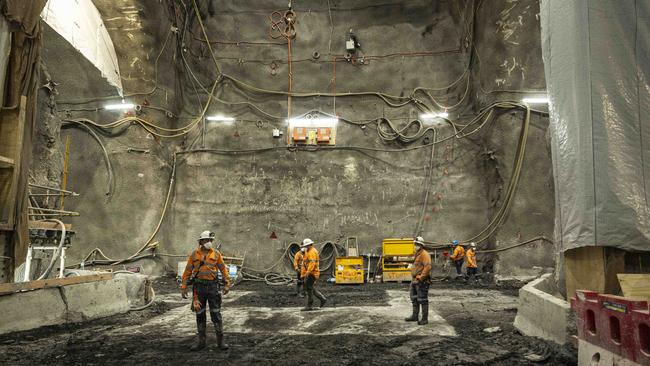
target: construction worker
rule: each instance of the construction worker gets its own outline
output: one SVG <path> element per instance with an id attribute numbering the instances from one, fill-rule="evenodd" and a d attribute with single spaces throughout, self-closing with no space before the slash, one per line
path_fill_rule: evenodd
<path id="1" fill-rule="evenodd" d="M 301 275 L 303 259 L 306 248 L 301 247 L 299 251 L 294 255 L 294 262 L 293 260 L 294 269 L 296 272 L 297 278 L 297 282 L 296 295 L 300 297 L 305 297 L 304 290 L 304 281 Z"/>
<path id="2" fill-rule="evenodd" d="M 182 276 L 181 291 L 182 298 L 188 298 L 188 286 L 192 284 L 193 296 L 192 308 L 195 312 L 198 332 L 198 342 L 190 348 L 195 351 L 206 347 L 206 323 L 207 317 L 206 310 L 208 304 L 210 308 L 210 316 L 214 325 L 218 348 L 224 350 L 229 348 L 223 340 L 222 318 L 220 313 L 221 305 L 221 296 L 217 270 L 220 271 L 225 283 L 223 290 L 224 295 L 228 293 L 231 281 L 221 253 L 213 248 L 214 236 L 208 231 L 203 231 L 198 238 L 199 246 L 188 258 L 185 270 Z"/>
<path id="3" fill-rule="evenodd" d="M 307 306 L 301 310 L 304 311 L 309 311 L 313 310 L 313 300 L 314 296 L 319 299 L 321 308 L 325 305 L 326 299 L 315 287 L 317 281 L 320 275 L 319 262 L 319 252 L 313 247 L 314 242 L 310 239 L 306 237 L 301 244 L 301 248 L 305 248 L 301 272 L 301 277 L 304 281 L 304 285 L 307 296 Z"/>
<path id="4" fill-rule="evenodd" d="M 477 274 L 477 265 L 475 253 L 476 245 L 474 242 L 470 242 L 469 248 L 466 252 L 467 263 L 466 266 L 466 272 L 468 279 L 470 279 L 474 278 Z"/>
<path id="5" fill-rule="evenodd" d="M 456 269 L 457 277 L 463 277 L 462 268 L 463 264 L 465 255 L 465 251 L 463 247 L 458 240 L 453 240 L 452 243 L 453 250 L 452 254 L 450 258 L 454 264 Z"/>
<path id="6" fill-rule="evenodd" d="M 430 283 L 431 257 L 427 250 L 424 247 L 424 239 L 421 237 L 417 237 L 414 242 L 416 252 L 414 262 L 411 270 L 412 278 L 410 289 L 410 298 L 412 303 L 413 309 L 412 315 L 404 320 L 407 321 L 417 321 L 419 325 L 424 325 L 428 323 L 428 312 L 429 308 L 428 295 L 428 291 Z M 420 308 L 421 308 L 422 318 L 419 319 Z"/>

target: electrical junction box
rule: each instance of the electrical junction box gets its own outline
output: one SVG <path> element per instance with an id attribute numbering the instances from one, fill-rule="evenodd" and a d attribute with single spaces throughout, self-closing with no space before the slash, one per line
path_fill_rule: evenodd
<path id="1" fill-rule="evenodd" d="M 350 52 L 354 52 L 356 50 L 355 43 L 353 39 L 348 39 L 346 42 L 346 50 Z"/>
<path id="2" fill-rule="evenodd" d="M 277 137 L 276 138 L 281 136 L 281 131 L 278 129 L 273 129 L 272 134 L 273 137 Z"/>
<path id="3" fill-rule="evenodd" d="M 294 127 L 293 129 L 292 138 L 295 143 L 306 143 L 307 141 L 307 128 L 305 127 Z"/>

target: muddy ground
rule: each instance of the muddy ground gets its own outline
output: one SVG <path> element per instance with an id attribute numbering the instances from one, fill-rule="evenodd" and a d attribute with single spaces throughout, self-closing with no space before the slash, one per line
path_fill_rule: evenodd
<path id="1" fill-rule="evenodd" d="M 270 286 L 257 282 L 242 282 L 232 293 L 230 300 L 224 300 L 226 338 L 231 347 L 227 352 L 219 351 L 214 345 L 214 334 L 208 333 L 209 348 L 200 352 L 191 352 L 194 326 L 186 302 L 180 299 L 174 278 L 165 278 L 153 282 L 157 292 L 156 303 L 148 309 L 81 324 L 47 327 L 36 330 L 0 336 L 0 365 L 128 365 L 216 363 L 227 365 L 296 365 L 300 364 L 327 365 L 576 365 L 576 351 L 570 348 L 561 348 L 553 344 L 520 335 L 512 326 L 516 311 L 516 285 L 469 285 L 451 282 L 436 282 L 431 285 L 431 309 L 455 330 L 456 336 L 403 334 L 382 335 L 380 323 L 378 335 L 366 332 L 319 335 L 318 323 L 308 332 L 285 333 L 293 325 L 280 321 L 264 321 L 254 316 L 246 320 L 247 331 L 228 332 L 228 321 L 235 322 L 233 314 L 254 309 L 263 309 L 268 312 L 283 311 L 296 315 L 305 300 L 294 296 L 294 286 Z M 322 292 L 329 298 L 328 309 L 310 313 L 308 319 L 316 319 L 327 311 L 329 315 L 349 312 L 352 306 L 362 315 L 373 318 L 374 314 L 363 314 L 364 307 L 376 309 L 390 304 L 390 294 L 408 296 L 406 284 L 375 284 L 359 286 L 341 286 L 321 284 Z M 488 334 L 483 329 L 498 326 L 500 331 Z M 396 322 L 409 314 L 390 314 Z M 386 322 L 385 318 L 377 317 L 377 322 Z M 425 327 L 439 327 L 432 322 Z"/>

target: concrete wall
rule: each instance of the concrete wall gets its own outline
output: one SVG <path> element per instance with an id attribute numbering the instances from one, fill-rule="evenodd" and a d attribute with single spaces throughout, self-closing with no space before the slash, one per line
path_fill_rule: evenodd
<path id="1" fill-rule="evenodd" d="M 44 326 L 84 321 L 126 312 L 130 309 L 126 289 L 127 279 L 116 279 L 111 280 L 64 286 L 59 288 L 48 288 L 0 296 L 0 311 L 3 315 L 3 319 L 0 323 L 0 334 L 37 328 Z"/>
<path id="2" fill-rule="evenodd" d="M 407 152 L 295 151 L 278 150 L 259 154 L 232 155 L 199 153 L 188 155 L 179 163 L 173 198 L 157 239 L 164 253 L 187 253 L 195 244 L 196 234 L 205 229 L 215 230 L 227 253 L 246 254 L 249 266 L 266 268 L 277 260 L 285 244 L 309 236 L 318 241 L 342 241 L 348 236 L 357 236 L 363 253 L 379 247 L 382 238 L 413 235 L 421 212 L 429 148 Z M 470 120 L 482 104 L 496 98 L 509 99 L 522 97 L 506 90 L 545 89 L 539 46 L 538 2 L 534 0 L 500 1 L 473 10 L 473 2 L 441 1 L 333 1 L 317 0 L 295 3 L 297 36 L 292 48 L 294 91 L 333 91 L 333 55 L 343 54 L 346 32 L 352 27 L 367 55 L 406 54 L 378 58 L 357 66 L 337 60 L 335 88 L 337 92 L 375 91 L 407 96 L 416 86 L 442 87 L 457 79 L 470 63 L 472 77 L 466 99 L 450 117 L 461 122 Z M 106 196 L 108 176 L 98 144 L 83 130 L 65 130 L 72 139 L 69 186 L 83 195 L 65 206 L 80 211 L 82 216 L 71 221 L 78 233 L 68 256 L 77 261 L 98 245 L 113 259 L 130 255 L 147 239 L 158 222 L 167 188 L 173 148 L 191 146 L 196 134 L 172 142 L 156 139 L 135 125 L 113 137 L 102 137 L 114 167 L 115 189 L 111 198 Z M 215 75 L 207 46 L 186 33 L 182 46 L 173 33 L 158 63 L 157 74 L 153 65 L 169 31 L 168 11 L 156 1 L 130 0 L 116 5 L 109 1 L 97 1 L 116 46 L 126 93 L 151 90 L 157 76 L 156 91 L 129 99 L 167 109 L 182 118 L 168 118 L 161 110 L 147 109 L 144 117 L 164 126 L 183 126 L 198 109 L 193 82 L 180 61 L 181 51 L 204 86 L 208 86 Z M 423 237 L 437 241 L 467 238 L 479 231 L 491 218 L 509 176 L 523 113 L 501 113 L 481 132 L 468 139 L 452 139 L 436 147 L 429 204 L 424 215 Z M 268 2 L 252 9 L 246 2 L 216 1 L 214 15 L 203 9 L 209 38 L 222 42 L 212 44 L 223 72 L 263 89 L 283 90 L 287 89 L 287 45 L 270 44 L 268 13 L 286 6 L 286 2 Z M 546 136 L 547 118 L 534 117 L 522 179 L 506 225 L 486 244 L 493 249 L 541 234 L 551 237 L 553 217 L 549 151 Z M 246 93 L 227 82 L 218 87 L 219 99 L 234 102 L 251 102 L 276 118 L 262 114 L 243 104 L 213 103 L 209 113 L 237 116 L 236 124 L 209 123 L 204 143 L 206 147 L 232 150 L 284 145 L 285 141 L 271 138 L 272 128 L 284 129 L 288 101 L 283 97 Z M 54 79 L 59 82 L 55 116 L 85 116 L 106 124 L 120 115 L 82 110 L 103 105 L 104 100 L 76 100 L 107 95 L 95 89 L 103 82 L 87 65 L 79 65 L 80 72 L 57 71 L 59 60 L 76 59 L 80 56 L 45 43 L 44 59 Z M 314 109 L 357 121 L 388 117 L 400 125 L 419 114 L 415 105 L 391 108 L 375 96 L 293 98 L 293 115 Z M 552 248 L 539 245 L 533 249 L 525 247 L 480 260 L 487 270 L 513 274 L 530 274 L 532 266 L 552 267 Z M 365 128 L 353 124 L 339 123 L 337 145 L 393 149 L 404 147 L 396 143 L 386 144 L 378 138 L 375 124 L 370 121 Z M 441 103 L 454 104 L 464 95 L 464 82 L 436 95 Z M 467 42 L 474 26 L 480 62 Z M 163 262 L 141 261 L 147 270 L 161 270 Z M 188 26 L 198 39 L 202 33 L 195 19 Z M 440 137 L 454 133 L 447 125 L 439 129 Z M 147 154 L 128 152 L 131 148 L 150 150 Z M 139 14 L 124 17 L 133 6 Z M 55 148 L 61 149 L 60 137 L 55 136 Z M 322 55 L 316 60 L 311 56 L 315 50 Z M 279 239 L 269 239 L 273 231 Z M 165 264 L 174 267 L 175 259 Z"/>
<path id="3" fill-rule="evenodd" d="M 537 337 L 555 342 L 559 344 L 564 344 L 569 342 L 572 335 L 573 315 L 570 305 L 567 301 L 550 293 L 554 287 L 552 274 L 546 274 L 522 287 L 519 292 L 519 302 L 517 314 L 514 322 L 514 326 L 525 335 Z"/>

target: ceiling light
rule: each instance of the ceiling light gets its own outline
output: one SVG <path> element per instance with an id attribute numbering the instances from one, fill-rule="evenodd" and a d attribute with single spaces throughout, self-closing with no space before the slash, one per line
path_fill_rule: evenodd
<path id="1" fill-rule="evenodd" d="M 549 99 L 548 96 L 540 96 L 538 97 L 527 97 L 522 99 L 522 102 L 528 104 L 547 104 L 549 103 Z"/>
<path id="2" fill-rule="evenodd" d="M 115 104 L 109 104 L 104 106 L 105 111 L 106 110 L 127 110 L 134 109 L 135 105 L 131 103 L 127 103 L 121 102 L 123 103 Z"/>
<path id="3" fill-rule="evenodd" d="M 212 121 L 231 122 L 235 120 L 235 118 L 222 116 L 216 115 L 218 116 L 210 116 L 206 117 L 206 120 L 211 121 Z"/>

